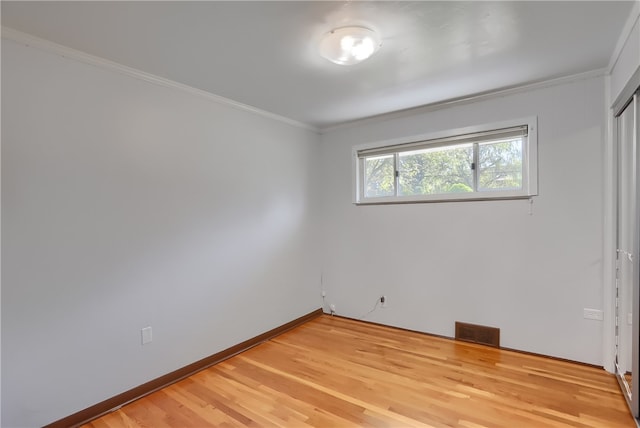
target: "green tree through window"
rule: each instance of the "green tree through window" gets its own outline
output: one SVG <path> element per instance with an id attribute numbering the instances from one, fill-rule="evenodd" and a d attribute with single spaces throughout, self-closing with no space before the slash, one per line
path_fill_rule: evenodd
<path id="1" fill-rule="evenodd" d="M 515 127 L 442 138 L 437 140 L 429 140 L 362 150 L 357 152 L 360 189 L 358 194 L 365 199 L 373 202 L 377 199 L 383 202 L 431 200 L 448 199 L 458 199 L 457 195 L 464 199 L 480 199 L 498 197 L 520 197 L 530 195 L 530 183 L 526 182 L 528 164 L 527 149 L 527 130 L 530 124 Z"/>
<path id="2" fill-rule="evenodd" d="M 425 149 L 416 151 L 399 153 L 399 195 L 420 195 L 449 193 L 453 190 L 459 192 L 467 190 L 472 192 L 473 180 L 473 172 L 471 168 L 473 161 L 473 148 L 472 144 L 459 145 Z"/>

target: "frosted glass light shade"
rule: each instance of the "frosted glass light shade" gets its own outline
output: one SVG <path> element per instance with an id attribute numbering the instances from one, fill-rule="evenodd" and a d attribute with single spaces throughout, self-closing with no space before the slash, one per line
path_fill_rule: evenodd
<path id="1" fill-rule="evenodd" d="M 358 26 L 352 26 L 335 29 L 325 35 L 320 43 L 320 54 L 325 58 L 332 62 L 342 65 L 350 65 L 358 63 L 365 60 L 378 51 L 381 45 L 381 40 L 377 33 L 370 29 Z"/>

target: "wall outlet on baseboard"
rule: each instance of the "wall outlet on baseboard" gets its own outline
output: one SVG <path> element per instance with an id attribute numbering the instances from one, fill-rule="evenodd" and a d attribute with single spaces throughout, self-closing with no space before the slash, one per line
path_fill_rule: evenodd
<path id="1" fill-rule="evenodd" d="M 584 319 L 589 319 L 602 321 L 603 319 L 603 311 L 601 310 L 586 308 L 584 308 L 583 315 Z"/>
<path id="2" fill-rule="evenodd" d="M 335 304 L 330 304 L 330 309 L 332 314 L 336 312 L 336 308 Z"/>

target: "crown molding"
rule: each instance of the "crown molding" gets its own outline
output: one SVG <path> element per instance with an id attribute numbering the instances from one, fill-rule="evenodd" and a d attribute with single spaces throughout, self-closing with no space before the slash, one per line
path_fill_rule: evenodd
<path id="1" fill-rule="evenodd" d="M 560 85 L 574 82 L 608 75 L 608 68 L 602 68 L 571 75 L 519 85 L 483 92 L 469 96 L 459 97 L 424 105 L 377 115 L 342 123 L 334 126 L 320 128 L 320 133 L 324 134 L 335 131 L 359 126 L 417 115 L 468 104 L 500 98 L 507 96 Z"/>
<path id="2" fill-rule="evenodd" d="M 59 44 L 36 36 L 3 26 L 2 31 L 2 38 L 16 42 L 23 45 L 52 53 L 70 59 L 105 69 L 163 87 L 175 89 L 209 100 L 222 105 L 261 116 L 276 121 L 289 125 L 318 133 L 319 129 L 313 126 L 245 104 L 184 84 L 130 67 Z"/>
<path id="3" fill-rule="evenodd" d="M 608 66 L 608 73 L 610 74 L 615 67 L 619 59 L 620 55 L 630 36 L 635 25 L 640 17 L 640 0 L 635 0 L 628 17 L 617 41 Z"/>

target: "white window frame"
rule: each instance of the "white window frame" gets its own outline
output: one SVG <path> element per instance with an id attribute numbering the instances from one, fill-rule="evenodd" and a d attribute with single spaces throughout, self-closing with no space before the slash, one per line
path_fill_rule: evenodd
<path id="1" fill-rule="evenodd" d="M 381 141 L 354 146 L 352 152 L 352 164 L 353 202 L 358 205 L 456 201 L 520 199 L 529 198 L 538 194 L 537 136 L 537 115 L 525 118 L 505 121 L 473 126 L 389 140 Z M 418 144 L 422 147 L 427 146 L 433 141 L 434 147 L 441 144 L 443 139 L 452 139 L 454 145 L 457 138 L 461 140 L 467 135 L 494 131 L 523 126 L 527 126 L 527 138 L 523 139 L 522 158 L 522 188 L 517 190 L 493 190 L 475 191 L 467 193 L 458 193 L 400 196 L 374 197 L 364 198 L 364 162 L 360 156 L 361 152 L 378 149 L 392 151 L 396 148 L 401 151 Z"/>

